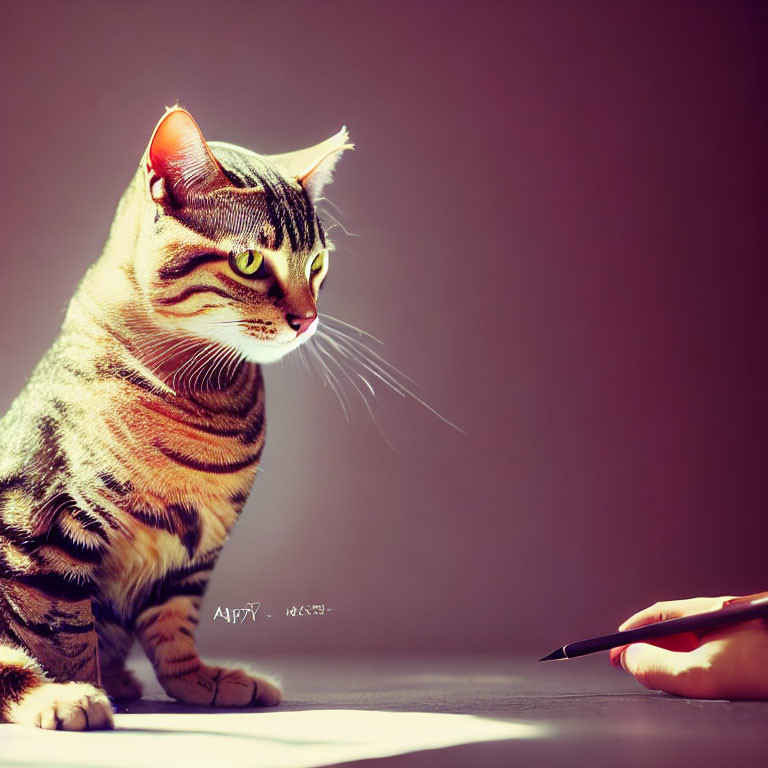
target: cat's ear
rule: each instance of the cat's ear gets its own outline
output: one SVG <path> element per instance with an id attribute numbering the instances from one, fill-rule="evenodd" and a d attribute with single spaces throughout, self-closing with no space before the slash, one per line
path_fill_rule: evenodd
<path id="1" fill-rule="evenodd" d="M 193 196 L 206 193 L 229 184 L 206 142 L 199 128 L 189 112 L 179 107 L 169 108 L 157 125 L 148 146 L 146 157 L 151 196 L 158 203 L 180 205 Z"/>
<path id="2" fill-rule="evenodd" d="M 297 179 L 307 192 L 311 200 L 315 200 L 321 195 L 323 187 L 331 181 L 334 169 L 343 151 L 355 148 L 349 141 L 348 130 L 344 126 L 339 132 L 330 138 L 314 146 L 304 149 L 279 155 L 269 156 L 265 158 L 287 177 Z"/>

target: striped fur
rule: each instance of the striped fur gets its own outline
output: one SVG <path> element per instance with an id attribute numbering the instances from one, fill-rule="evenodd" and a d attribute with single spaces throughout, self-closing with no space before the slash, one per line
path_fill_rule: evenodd
<path id="1" fill-rule="evenodd" d="M 167 693 L 186 703 L 228 706 L 273 705 L 281 698 L 275 681 L 248 671 L 209 667 L 197 655 L 194 638 L 201 600 L 220 551 L 250 491 L 265 443 L 265 399 L 260 364 L 278 359 L 312 335 L 307 328 L 327 266 L 317 275 L 308 266 L 328 244 L 312 200 L 346 142 L 345 132 L 313 149 L 269 159 L 230 145 L 205 142 L 188 112 L 174 107 L 161 120 L 134 179 L 120 203 L 104 254 L 88 271 L 71 302 L 60 334 L 0 423 L 0 719 L 50 728 L 82 729 L 112 727 L 110 699 L 139 697 L 142 689 L 123 664 L 134 637 L 140 641 Z M 269 263 L 269 278 L 254 281 L 232 271 L 228 254 L 257 249 Z M 306 318 L 298 332 L 294 317 Z"/>

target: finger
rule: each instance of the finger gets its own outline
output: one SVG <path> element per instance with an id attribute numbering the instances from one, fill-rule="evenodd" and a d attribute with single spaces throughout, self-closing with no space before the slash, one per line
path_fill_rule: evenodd
<path id="1" fill-rule="evenodd" d="M 701 597 L 672 601 L 659 602 L 631 616 L 618 627 L 620 631 L 638 627 L 664 620 L 714 610 L 722 606 L 722 598 Z"/>
<path id="2" fill-rule="evenodd" d="M 676 605 L 679 601 L 671 601 L 669 602 L 658 602 L 634 614 L 624 621 L 619 627 L 619 631 L 635 628 L 649 624 L 655 623 L 668 618 L 675 618 L 683 615 L 680 607 Z"/>
<path id="3" fill-rule="evenodd" d="M 621 655 L 624 650 L 629 646 L 623 645 L 618 647 L 610 649 L 609 656 L 610 662 L 613 666 L 617 667 L 621 667 Z"/>
<path id="4" fill-rule="evenodd" d="M 647 641 L 648 644 L 669 650 L 679 652 L 689 652 L 699 647 L 700 643 L 699 636 L 695 633 L 687 632 Z M 622 645 L 610 650 L 610 661 L 612 665 L 617 667 L 621 666 L 620 657 L 627 645 Z"/>
<path id="5" fill-rule="evenodd" d="M 687 653 L 699 647 L 700 643 L 698 635 L 692 632 L 686 632 L 648 641 L 648 643 L 660 648 L 676 652 Z"/>
<path id="6" fill-rule="evenodd" d="M 645 687 L 652 690 L 659 690 L 676 695 L 695 698 L 707 698 L 711 685 L 705 668 L 701 666 L 696 654 L 672 651 L 645 643 L 637 643 L 626 647 L 621 655 L 621 666 L 631 674 Z"/>

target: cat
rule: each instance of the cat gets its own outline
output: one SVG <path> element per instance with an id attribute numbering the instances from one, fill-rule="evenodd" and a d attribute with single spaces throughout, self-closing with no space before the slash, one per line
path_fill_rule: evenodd
<path id="1" fill-rule="evenodd" d="M 230 144 L 206 141 L 191 114 L 177 105 L 167 110 L 156 127 L 135 176 L 120 201 L 104 251 L 86 273 L 69 304 L 60 333 L 0 423 L 0 720 L 52 729 L 82 730 L 114 727 L 112 701 L 139 699 L 142 686 L 123 664 L 135 635 L 149 658 L 159 681 L 169 696 L 188 704 L 231 707 L 270 706 L 280 702 L 281 692 L 276 679 L 250 671 L 209 666 L 198 657 L 194 637 L 202 596 L 218 555 L 250 492 L 265 440 L 264 389 L 260 364 L 275 362 L 308 340 L 318 327 L 317 294 L 328 270 L 330 245 L 315 208 L 342 152 L 351 147 L 346 129 L 313 148 L 267 157 Z"/>

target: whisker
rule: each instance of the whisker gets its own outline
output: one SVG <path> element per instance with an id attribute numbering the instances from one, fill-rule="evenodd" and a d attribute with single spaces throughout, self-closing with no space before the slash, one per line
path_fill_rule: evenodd
<path id="1" fill-rule="evenodd" d="M 205 363 L 202 372 L 201 388 L 206 390 L 212 387 L 214 375 L 216 376 L 216 387 L 221 389 L 221 374 L 224 363 L 230 353 L 230 349 L 228 345 L 224 345 L 215 352 Z M 199 381 L 199 374 L 196 381 Z"/>
<path id="2" fill-rule="evenodd" d="M 317 338 L 315 342 L 317 349 L 327 355 L 330 360 L 336 364 L 339 369 L 351 383 L 359 394 L 364 403 L 366 408 L 384 441 L 393 452 L 399 455 L 399 452 L 389 439 L 383 430 L 364 393 L 338 359 L 333 356 L 330 351 L 322 347 L 322 341 L 327 339 Z M 357 376 L 363 379 L 374 396 L 374 402 L 378 402 L 375 398 L 375 393 L 373 389 L 366 379 L 355 372 Z"/>
<path id="3" fill-rule="evenodd" d="M 361 355 L 358 351 L 351 347 L 343 346 L 342 340 L 334 340 L 329 337 L 325 337 L 329 342 L 333 342 L 336 349 L 349 360 L 364 367 L 372 373 L 390 388 L 405 399 L 407 393 L 404 388 L 401 388 L 400 383 L 384 369 L 377 365 L 375 361 L 371 361 Z"/>
<path id="4" fill-rule="evenodd" d="M 349 424 L 349 414 L 346 406 L 344 402 L 346 398 L 342 399 L 342 392 L 338 387 L 338 381 L 333 373 L 324 361 L 315 346 L 309 347 L 309 351 L 313 353 L 325 370 L 329 375 L 329 377 L 325 377 L 325 379 L 334 391 L 338 399 L 346 418 L 346 419 Z"/>
<path id="5" fill-rule="evenodd" d="M 360 237 L 359 234 L 349 232 L 346 228 L 343 223 L 338 220 L 331 212 L 326 209 L 322 212 L 324 217 L 329 218 L 335 225 L 340 227 L 346 236 L 351 237 Z"/>
<path id="6" fill-rule="evenodd" d="M 351 359 L 354 362 L 358 362 L 358 358 L 347 349 L 341 346 L 336 340 L 329 336 L 316 333 L 315 337 L 318 344 L 322 341 L 326 341 L 340 354 L 345 358 Z M 371 384 L 358 372 L 352 369 L 355 374 L 363 380 L 373 395 L 376 396 L 375 391 Z"/>
<path id="7" fill-rule="evenodd" d="M 199 343 L 195 342 L 193 343 L 189 343 L 173 350 L 172 354 L 167 354 L 157 359 L 153 359 L 150 363 L 153 376 L 157 377 L 162 366 L 172 357 L 178 355 L 182 355 L 189 351 L 197 350 Z M 177 389 L 172 379 L 171 386 L 172 391 L 173 390 Z"/>
<path id="8" fill-rule="evenodd" d="M 382 365 L 387 367 L 404 378 L 416 387 L 421 387 L 414 380 L 398 368 L 384 358 L 360 340 L 353 337 L 347 333 L 331 326 L 320 329 L 327 333 L 346 340 L 351 344 L 372 363 L 375 362 L 368 356 L 373 356 Z"/>
<path id="9" fill-rule="evenodd" d="M 359 364 L 367 364 L 372 367 L 370 370 L 377 373 L 378 377 L 405 398 L 406 393 L 404 388 L 396 377 L 376 362 L 376 361 L 369 358 L 361 351 L 353 346 L 346 340 L 342 338 L 335 338 L 325 335 L 324 338 L 333 343 L 335 347 L 341 354 Z"/>
<path id="10" fill-rule="evenodd" d="M 171 382 L 173 388 L 176 389 L 176 384 L 177 378 L 181 376 L 184 371 L 189 368 L 192 369 L 194 365 L 201 356 L 207 352 L 211 345 L 204 345 L 202 349 L 192 356 L 182 365 L 175 371 L 172 377 Z M 185 383 L 182 377 L 181 383 Z"/>
<path id="11" fill-rule="evenodd" d="M 325 232 L 327 236 L 334 229 L 340 225 L 337 224 L 333 224 L 325 228 Z"/>
<path id="12" fill-rule="evenodd" d="M 205 367 L 213 355 L 214 357 L 219 351 L 217 347 L 213 346 L 206 349 L 204 354 L 200 356 L 196 365 L 191 369 L 187 379 L 188 390 L 191 391 L 197 389 L 197 384 L 201 374 L 205 371 Z"/>
<path id="13" fill-rule="evenodd" d="M 462 429 L 441 414 L 415 393 L 375 361 L 365 355 L 358 347 L 361 346 L 408 380 L 412 381 L 409 377 L 390 364 L 362 343 L 337 330 L 336 331 L 336 348 L 343 354 L 352 359 L 404 398 L 406 394 L 418 402 L 442 421 L 459 432 L 465 434 Z M 325 338 L 331 341 L 331 337 L 326 334 L 334 329 L 326 328 Z"/>
<path id="14" fill-rule="evenodd" d="M 347 214 L 333 201 L 329 197 L 325 196 L 322 196 L 316 199 L 316 203 L 326 203 L 331 205 L 337 211 L 343 216 Z"/>
<path id="15" fill-rule="evenodd" d="M 318 351 L 325 355 L 334 363 L 350 382 L 360 395 L 375 422 L 375 416 L 371 410 L 367 399 L 347 370 L 345 369 L 339 360 L 332 355 L 331 351 L 322 346 L 322 342 L 328 339 L 318 338 L 313 341 Z"/>
<path id="16" fill-rule="evenodd" d="M 227 378 L 234 376 L 238 366 L 240 365 L 245 358 L 244 353 L 236 348 L 233 347 L 233 354 L 227 366 L 226 373 Z M 234 363 L 234 368 L 232 367 Z"/>
<path id="17" fill-rule="evenodd" d="M 156 372 L 162 364 L 174 356 L 179 355 L 198 346 L 200 342 L 193 339 L 185 339 L 174 344 L 167 349 L 157 348 L 149 359 L 148 364 Z"/>
<path id="18" fill-rule="evenodd" d="M 304 351 L 301 346 L 297 348 L 299 358 L 302 362 L 305 368 L 310 376 L 312 378 L 313 374 L 308 363 L 307 359 L 304 355 Z"/>
<path id="19" fill-rule="evenodd" d="M 205 390 L 209 388 L 212 382 L 214 373 L 220 374 L 220 368 L 217 372 L 217 367 L 220 363 L 222 359 L 228 352 L 227 346 L 213 350 L 213 354 L 209 355 L 207 359 L 200 367 L 200 369 L 194 382 L 195 387 L 199 381 L 202 372 L 202 376 L 201 389 Z M 217 377 L 217 384 L 221 379 Z"/>
<path id="20" fill-rule="evenodd" d="M 360 328 L 340 319 L 325 313 L 319 313 L 320 318 L 324 320 L 330 320 L 357 332 L 358 333 L 369 338 L 383 346 L 385 346 L 383 341 L 382 341 L 372 334 Z"/>
<path id="21" fill-rule="evenodd" d="M 213 379 L 214 371 L 216 376 L 216 389 L 222 389 L 222 374 L 224 371 L 227 361 L 231 358 L 232 352 L 231 348 L 227 345 L 222 350 L 214 360 L 209 370 L 208 377 L 209 382 Z"/>

